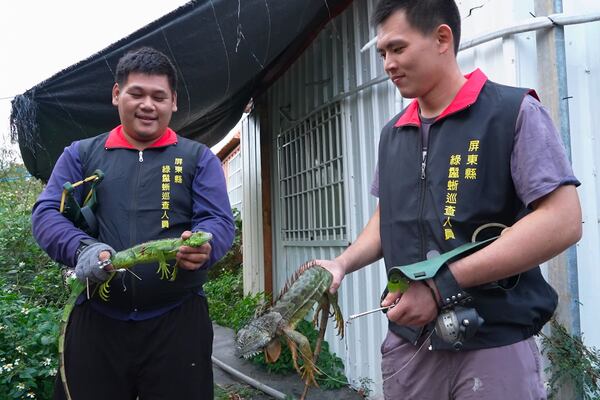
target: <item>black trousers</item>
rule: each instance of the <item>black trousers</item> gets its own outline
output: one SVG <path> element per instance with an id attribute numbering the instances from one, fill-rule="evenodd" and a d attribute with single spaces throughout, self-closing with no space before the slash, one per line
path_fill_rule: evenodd
<path id="1" fill-rule="evenodd" d="M 193 296 L 184 303 L 163 316 L 143 321 L 121 321 L 109 318 L 93 310 L 87 302 L 73 309 L 65 339 L 65 359 L 67 382 L 72 400 L 178 400 L 198 400 L 213 399 L 213 378 L 211 358 L 212 352 L 213 332 L 206 299 L 200 296 Z M 55 386 L 54 400 L 66 400 L 62 383 L 58 373 Z"/>

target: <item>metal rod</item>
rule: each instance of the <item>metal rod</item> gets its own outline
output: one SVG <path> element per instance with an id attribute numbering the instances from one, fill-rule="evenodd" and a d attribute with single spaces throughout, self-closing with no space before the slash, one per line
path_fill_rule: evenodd
<path id="1" fill-rule="evenodd" d="M 395 303 L 392 304 L 388 306 L 381 307 L 363 312 L 356 314 L 350 315 L 347 320 L 347 322 L 349 322 L 354 319 L 379 311 L 392 308 L 397 304 Z"/>
<path id="2" fill-rule="evenodd" d="M 213 356 L 212 355 L 211 359 L 214 364 L 228 373 L 248 384 L 277 399 L 283 400 L 291 398 L 285 394 L 250 377 L 237 370 Z"/>
<path id="3" fill-rule="evenodd" d="M 600 20 L 600 12 L 586 14 L 568 15 L 563 13 L 559 13 L 541 17 L 535 17 L 502 29 L 484 34 L 475 38 L 466 40 L 460 44 L 459 51 L 464 50 L 501 37 L 541 29 L 550 28 L 555 25 L 562 26 L 596 21 Z M 360 51 L 364 52 L 376 44 L 376 37 L 365 44 Z"/>
<path id="4" fill-rule="evenodd" d="M 570 118 L 568 94 L 567 67 L 565 39 L 565 34 L 563 26 L 559 26 L 555 31 L 556 62 L 558 86 L 560 130 L 563 142 L 565 146 L 570 161 L 572 161 Z M 581 327 L 579 303 L 579 295 L 577 255 L 576 246 L 572 245 L 566 252 L 566 265 L 567 269 L 566 278 L 569 291 L 572 297 L 569 307 L 569 312 L 571 319 L 570 333 L 576 336 L 581 336 Z M 563 0 L 554 0 L 554 12 L 559 13 L 563 12 Z M 561 19 L 560 14 L 556 14 L 559 17 L 551 18 L 555 21 Z"/>

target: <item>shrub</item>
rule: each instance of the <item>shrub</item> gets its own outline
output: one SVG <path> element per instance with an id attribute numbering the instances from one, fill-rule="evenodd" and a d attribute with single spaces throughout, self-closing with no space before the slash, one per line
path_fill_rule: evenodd
<path id="1" fill-rule="evenodd" d="M 31 233 L 31 209 L 42 188 L 42 184 L 36 180 L 28 179 L 26 172 L 22 166 L 11 165 L 7 170 L 0 171 L 0 227 L 0 275 L 11 289 L 39 305 L 62 305 L 66 299 L 67 290 L 62 281 L 59 265 L 51 260 L 37 244 Z"/>
<path id="2" fill-rule="evenodd" d="M 68 295 L 67 289 L 63 283 L 59 266 L 51 260 L 38 246 L 31 234 L 31 209 L 42 188 L 42 184 L 38 181 L 30 179 L 22 166 L 11 164 L 0 164 L 0 247 L 0 399 L 51 399 L 58 360 L 57 342 L 61 309 Z"/>
<path id="3" fill-rule="evenodd" d="M 204 285 L 204 289 L 207 295 L 211 318 L 218 324 L 235 330 L 236 331 L 246 324 L 253 316 L 257 307 L 266 301 L 265 295 L 261 293 L 253 295 L 243 296 L 243 287 L 241 269 L 236 272 L 224 272 L 219 277 L 209 281 Z"/>
<path id="4" fill-rule="evenodd" d="M 236 208 L 232 209 L 235 226 L 235 235 L 233 243 L 228 252 L 216 263 L 212 266 L 208 272 L 209 279 L 213 279 L 218 277 L 225 272 L 233 273 L 241 269 L 242 265 L 242 222 L 240 213 Z"/>
<path id="5" fill-rule="evenodd" d="M 41 306 L 29 301 L 18 293 L 8 290 L 5 284 L 0 289 L 0 399 L 19 399 L 23 398 L 50 399 L 52 395 L 54 377 L 57 371 L 57 340 L 59 329 L 60 309 L 53 307 Z"/>
<path id="6" fill-rule="evenodd" d="M 589 348 L 585 346 L 581 337 L 571 335 L 564 326 L 559 323 L 556 319 L 550 320 L 551 336 L 541 333 L 543 349 L 543 353 L 548 357 L 551 365 L 546 370 L 550 377 L 549 386 L 549 398 L 555 398 L 563 382 L 568 381 L 573 382 L 576 393 L 580 394 L 584 400 L 600 400 L 600 351 L 595 348 Z"/>

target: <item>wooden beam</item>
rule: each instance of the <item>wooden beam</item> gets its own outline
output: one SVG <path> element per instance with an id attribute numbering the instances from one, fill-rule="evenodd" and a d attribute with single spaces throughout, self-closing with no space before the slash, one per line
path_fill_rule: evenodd
<path id="1" fill-rule="evenodd" d="M 266 100 L 261 100 L 257 105 L 258 111 L 260 118 L 260 139 L 262 194 L 262 211 L 263 233 L 264 271 L 264 288 L 266 294 L 273 295 L 273 259 L 272 226 L 272 193 L 271 189 L 272 153 L 272 149 L 271 140 L 272 136 L 270 118 L 268 111 L 268 104 Z"/>

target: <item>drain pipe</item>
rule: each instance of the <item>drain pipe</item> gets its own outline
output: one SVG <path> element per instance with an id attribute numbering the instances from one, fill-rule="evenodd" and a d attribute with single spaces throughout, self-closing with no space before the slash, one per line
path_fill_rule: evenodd
<path id="1" fill-rule="evenodd" d="M 226 372 L 245 383 L 275 398 L 281 400 L 291 399 L 293 397 L 287 396 L 283 393 L 252 378 L 244 374 L 219 360 L 212 355 L 212 360 L 213 364 L 217 366 Z"/>

